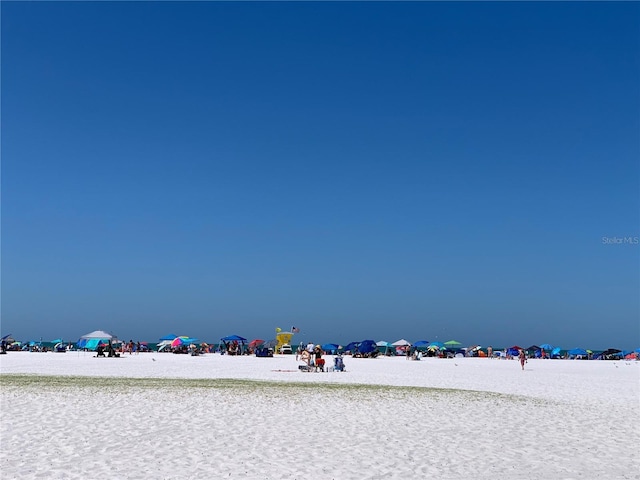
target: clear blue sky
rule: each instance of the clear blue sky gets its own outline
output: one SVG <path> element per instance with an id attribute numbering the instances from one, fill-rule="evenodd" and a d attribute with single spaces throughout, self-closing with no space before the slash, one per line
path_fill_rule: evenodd
<path id="1" fill-rule="evenodd" d="M 640 194 L 640 3 L 432 3 L 2 2 L 2 333 L 21 339 L 73 339 L 99 328 L 125 339 L 153 341 L 170 332 L 213 341 L 230 334 L 271 339 L 276 327 L 302 329 L 294 340 L 344 343 L 356 340 L 458 340 L 464 344 L 499 345 L 551 343 L 566 348 L 640 347 L 640 244 L 605 244 L 604 238 L 638 237 Z"/>

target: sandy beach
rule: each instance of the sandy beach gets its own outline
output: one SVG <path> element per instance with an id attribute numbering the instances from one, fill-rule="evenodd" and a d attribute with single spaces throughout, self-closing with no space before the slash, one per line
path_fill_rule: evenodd
<path id="1" fill-rule="evenodd" d="M 203 478 L 297 479 L 456 478 L 492 478 L 503 475 L 559 479 L 611 478 L 640 479 L 640 361 L 529 360 L 523 372 L 516 360 L 470 358 L 407 360 L 403 357 L 367 359 L 345 358 L 346 372 L 301 373 L 294 355 L 270 358 L 234 357 L 211 354 L 196 356 L 150 353 L 114 358 L 95 358 L 92 352 L 42 353 L 12 352 L 0 358 L 1 382 L 0 466 L 3 479 L 150 478 L 162 479 Z"/>

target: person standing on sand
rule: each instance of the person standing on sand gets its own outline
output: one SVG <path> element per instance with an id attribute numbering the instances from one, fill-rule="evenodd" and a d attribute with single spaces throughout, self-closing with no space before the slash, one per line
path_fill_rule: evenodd
<path id="1" fill-rule="evenodd" d="M 524 370 L 524 366 L 526 362 L 526 356 L 524 350 L 520 349 L 522 350 L 519 350 L 518 358 L 519 358 L 522 369 L 523 370 Z"/>
<path id="2" fill-rule="evenodd" d="M 489 346 L 487 349 L 487 357 L 489 358 L 493 358 L 493 350 L 492 346 Z"/>

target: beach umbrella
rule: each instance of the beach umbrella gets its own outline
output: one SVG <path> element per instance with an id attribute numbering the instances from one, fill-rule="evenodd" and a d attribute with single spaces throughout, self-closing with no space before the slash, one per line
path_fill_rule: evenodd
<path id="1" fill-rule="evenodd" d="M 175 347 L 192 343 L 190 338 L 186 336 L 181 336 L 174 338 L 171 342 L 171 347 Z"/>
<path id="2" fill-rule="evenodd" d="M 376 348 L 376 342 L 372 340 L 365 340 L 361 342 L 360 343 L 357 349 L 359 353 L 364 354 L 370 353 L 374 351 Z"/>
<path id="3" fill-rule="evenodd" d="M 621 350 L 612 348 L 609 348 L 601 353 L 602 356 L 607 357 L 617 357 L 624 356 L 624 354 Z"/>
<path id="4" fill-rule="evenodd" d="M 171 341 L 178 337 L 177 335 L 173 334 L 169 334 L 164 336 L 159 339 L 161 341 Z"/>
<path id="5" fill-rule="evenodd" d="M 392 343 L 392 345 L 397 347 L 400 346 L 411 346 L 411 343 L 404 339 L 401 339 L 397 341 Z"/>
<path id="6" fill-rule="evenodd" d="M 621 353 L 622 351 L 618 349 L 612 348 L 610 348 L 601 353 L 606 355 L 608 354 L 612 354 Z"/>
<path id="7" fill-rule="evenodd" d="M 431 348 L 435 348 L 439 349 L 444 347 L 444 344 L 441 342 L 435 341 L 437 342 L 432 342 L 428 345 L 430 349 Z"/>
<path id="8" fill-rule="evenodd" d="M 327 343 L 320 346 L 323 351 L 335 351 L 339 349 L 339 345 L 338 345 L 334 343 Z"/>
<path id="9" fill-rule="evenodd" d="M 461 346 L 461 343 L 457 341 L 453 340 L 451 340 L 444 343 L 444 345 L 445 347 L 453 349 L 458 348 Z"/>
<path id="10" fill-rule="evenodd" d="M 10 338 L 11 336 L 11 334 L 9 334 L 4 336 L 0 339 L 1 340 L 6 340 Z"/>
<path id="11" fill-rule="evenodd" d="M 418 347 L 425 347 L 429 345 L 429 342 L 425 340 L 421 340 L 414 343 L 413 346 Z"/>
<path id="12" fill-rule="evenodd" d="M 261 339 L 254 339 L 248 344 L 249 348 L 254 349 L 266 342 L 265 341 Z"/>
<path id="13" fill-rule="evenodd" d="M 354 352 L 356 351 L 360 342 L 351 342 L 345 347 L 344 348 L 345 351 L 349 351 Z"/>
<path id="14" fill-rule="evenodd" d="M 56 339 L 55 339 L 50 342 L 51 343 L 55 344 L 60 343 L 61 343 L 64 341 L 60 338 Z"/>
<path id="15" fill-rule="evenodd" d="M 550 351 L 553 350 L 554 347 L 551 345 L 547 343 L 545 343 L 541 345 L 540 348 L 546 350 L 546 351 Z"/>

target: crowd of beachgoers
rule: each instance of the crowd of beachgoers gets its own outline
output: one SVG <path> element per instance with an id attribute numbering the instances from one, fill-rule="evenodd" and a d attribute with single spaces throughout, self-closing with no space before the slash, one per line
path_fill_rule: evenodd
<path id="1" fill-rule="evenodd" d="M 8 335 L 1 339 L 0 353 L 11 351 L 47 352 L 61 352 L 81 350 L 94 351 L 100 356 L 116 356 L 152 352 L 197 355 L 214 353 L 233 356 L 244 355 L 271 356 L 275 354 L 295 354 L 297 358 L 307 351 L 310 355 L 325 354 L 338 354 L 364 358 L 374 358 L 378 356 L 404 356 L 408 359 L 417 360 L 426 357 L 445 358 L 462 357 L 480 357 L 506 359 L 521 358 L 597 360 L 640 360 L 640 348 L 633 350 L 624 350 L 613 348 L 602 350 L 594 350 L 578 348 L 564 349 L 549 344 L 533 345 L 526 347 L 514 345 L 507 348 L 475 345 L 464 347 L 458 341 L 440 342 L 419 341 L 411 343 L 403 339 L 393 343 L 381 341 L 366 340 L 359 342 L 352 342 L 344 346 L 332 343 L 316 344 L 312 342 L 302 343 L 293 347 L 288 344 L 281 344 L 274 340 L 268 342 L 258 339 L 250 341 L 238 336 L 232 336 L 217 343 L 200 342 L 189 337 L 165 338 L 156 343 L 143 342 L 131 340 L 125 341 L 106 335 L 91 343 L 81 340 L 77 342 L 68 342 L 58 339 L 49 342 L 43 341 L 17 341 Z"/>

